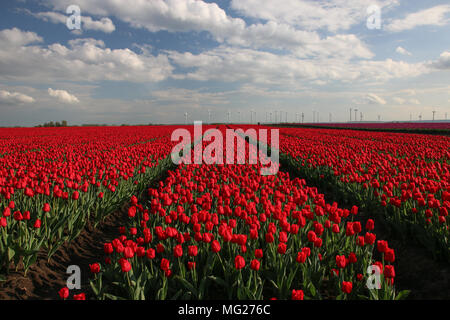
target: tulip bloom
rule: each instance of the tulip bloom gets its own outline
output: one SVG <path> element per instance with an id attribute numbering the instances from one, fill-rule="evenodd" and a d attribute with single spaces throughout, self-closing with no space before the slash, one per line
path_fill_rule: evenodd
<path id="1" fill-rule="evenodd" d="M 395 271 L 394 266 L 390 265 L 386 265 L 384 270 L 383 273 L 386 278 L 394 278 L 395 276 Z"/>
<path id="2" fill-rule="evenodd" d="M 148 248 L 150 249 L 147 249 L 146 254 L 148 259 L 154 259 L 156 255 L 155 252 L 156 251 L 152 248 Z"/>
<path id="3" fill-rule="evenodd" d="M 366 230 L 370 231 L 374 229 L 374 221 L 372 219 L 368 219 L 366 223 L 366 227 L 365 225 Z"/>
<path id="4" fill-rule="evenodd" d="M 188 246 L 188 255 L 192 257 L 193 257 L 197 256 L 198 252 L 198 247 L 196 246 Z"/>
<path id="5" fill-rule="evenodd" d="M 218 253 L 221 249 L 220 243 L 216 240 L 215 240 L 213 241 L 212 241 L 211 245 L 211 249 L 214 253 Z"/>
<path id="6" fill-rule="evenodd" d="M 346 264 L 346 259 L 345 255 L 339 256 L 341 255 L 337 255 L 336 258 L 336 264 L 338 268 L 345 268 L 347 263 Z"/>
<path id="7" fill-rule="evenodd" d="M 58 293 L 61 299 L 67 299 L 69 296 L 69 289 L 67 287 L 63 287 L 65 288 L 60 289 Z"/>
<path id="8" fill-rule="evenodd" d="M 49 204 L 47 203 L 45 203 L 42 210 L 44 211 L 42 212 L 48 213 L 46 212 L 50 212 L 51 209 Z"/>
<path id="9" fill-rule="evenodd" d="M 74 295 L 73 298 L 75 300 L 86 300 L 85 294 L 83 293 L 79 293 L 81 294 Z"/>
<path id="10" fill-rule="evenodd" d="M 181 245 L 177 245 L 174 247 L 173 254 L 175 258 L 179 258 L 183 255 L 183 251 Z"/>
<path id="11" fill-rule="evenodd" d="M 263 250 L 261 249 L 255 249 L 255 257 L 259 259 L 263 257 Z"/>
<path id="12" fill-rule="evenodd" d="M 169 270 L 170 266 L 170 261 L 164 258 L 161 261 L 160 268 L 165 271 Z"/>
<path id="13" fill-rule="evenodd" d="M 121 258 L 119 261 L 119 263 L 121 267 L 122 272 L 124 272 L 125 273 L 130 271 L 132 267 L 130 262 L 128 260 Z"/>
<path id="14" fill-rule="evenodd" d="M 342 292 L 347 293 L 345 294 L 350 294 L 352 290 L 352 282 L 343 281 L 342 284 Z"/>
<path id="15" fill-rule="evenodd" d="M 239 255 L 235 257 L 235 267 L 238 271 L 239 270 L 245 267 L 245 261 L 243 257 Z"/>
<path id="16" fill-rule="evenodd" d="M 34 224 L 34 228 L 36 228 L 36 229 L 41 227 L 41 220 L 40 219 L 36 219 L 35 223 Z"/>
<path id="17" fill-rule="evenodd" d="M 285 243 L 279 243 L 277 250 L 278 253 L 281 254 L 285 254 L 286 252 L 287 247 Z"/>
<path id="18" fill-rule="evenodd" d="M 254 258 L 251 262 L 250 266 L 251 268 L 252 269 L 256 271 L 258 271 L 260 268 L 260 264 L 259 260 L 255 259 Z"/>
<path id="19" fill-rule="evenodd" d="M 305 253 L 303 252 L 298 252 L 297 255 L 296 261 L 299 263 L 303 263 L 305 262 L 307 257 Z"/>
<path id="20" fill-rule="evenodd" d="M 293 289 L 292 292 L 292 297 L 291 295 L 292 300 L 303 300 L 304 298 L 304 292 L 301 290 L 297 290 Z"/>
<path id="21" fill-rule="evenodd" d="M 96 274 L 100 272 L 100 265 L 97 263 L 93 263 L 95 264 L 91 264 L 89 265 L 91 273 L 92 273 Z"/>

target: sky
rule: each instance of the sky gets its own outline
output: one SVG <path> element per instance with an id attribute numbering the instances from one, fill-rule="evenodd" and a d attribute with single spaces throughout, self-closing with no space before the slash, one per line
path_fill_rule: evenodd
<path id="1" fill-rule="evenodd" d="M 450 5 L 448 1 L 388 0 L 222 0 L 218 1 L 184 0 L 14 0 L 0 2 L 0 126 L 32 126 L 46 122 L 66 120 L 70 124 L 116 124 L 182 123 L 196 121 L 245 123 L 270 120 L 296 121 L 315 122 L 344 122 L 354 118 L 365 121 L 432 120 L 434 110 L 436 120 L 443 120 L 450 111 Z"/>

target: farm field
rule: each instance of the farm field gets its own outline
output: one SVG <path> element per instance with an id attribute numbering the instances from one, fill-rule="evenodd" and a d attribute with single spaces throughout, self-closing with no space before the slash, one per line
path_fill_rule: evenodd
<path id="1" fill-rule="evenodd" d="M 170 155 L 176 143 L 170 139 L 172 132 L 179 127 L 194 133 L 194 126 L 138 126 L 134 127 L 109 127 L 0 129 L 1 148 L 0 153 L 0 245 L 1 267 L 0 296 L 4 299 L 30 298 L 35 299 L 256 299 L 326 299 L 400 299 L 420 297 L 450 298 L 445 278 L 422 287 L 415 282 L 426 269 L 444 271 L 449 269 L 449 245 L 448 212 L 450 208 L 450 137 L 439 136 L 324 129 L 279 128 L 280 169 L 276 175 L 261 176 L 262 163 L 248 163 L 251 141 L 236 137 L 249 147 L 244 153 L 234 152 L 235 164 L 174 164 Z M 67 289 L 65 268 L 73 264 L 72 257 L 83 271 L 81 289 Z M 226 129 L 275 129 L 267 126 L 214 125 L 203 127 L 203 135 L 207 129 L 219 129 L 225 137 Z M 407 269 L 409 253 L 426 262 Z M 52 277 L 35 279 L 44 270 L 50 270 L 56 263 L 58 267 Z M 379 285 L 370 289 L 366 286 L 375 278 L 373 272 L 379 272 Z M 203 149 L 209 145 L 203 140 Z"/>
<path id="2" fill-rule="evenodd" d="M 367 122 L 327 123 L 316 123 L 296 124 L 292 124 L 292 126 L 316 128 L 325 128 L 334 129 L 332 128 L 350 129 L 366 131 L 393 132 L 427 134 L 450 135 L 450 121 L 437 121 L 435 122 Z"/>

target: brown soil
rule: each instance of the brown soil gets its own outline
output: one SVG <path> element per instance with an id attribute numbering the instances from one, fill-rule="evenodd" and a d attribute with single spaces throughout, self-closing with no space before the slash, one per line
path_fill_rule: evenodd
<path id="1" fill-rule="evenodd" d="M 81 280 L 82 286 L 81 290 L 71 290 L 69 300 L 75 294 L 82 292 L 86 294 L 87 300 L 91 296 L 89 283 L 90 273 L 89 264 L 99 261 L 104 258 L 103 251 L 103 243 L 114 239 L 118 234 L 118 229 L 124 216 L 122 210 L 119 211 L 110 215 L 94 229 L 92 225 L 88 224 L 78 238 L 73 241 L 62 246 L 52 257 L 48 263 L 45 250 L 39 253 L 37 262 L 29 268 L 25 277 L 23 270 L 19 264 L 19 271 L 12 269 L 6 277 L 6 280 L 0 282 L 0 300 L 43 300 L 60 299 L 58 292 L 61 288 L 65 287 L 67 279 L 70 275 L 66 273 L 68 265 L 78 265 L 81 270 Z"/>

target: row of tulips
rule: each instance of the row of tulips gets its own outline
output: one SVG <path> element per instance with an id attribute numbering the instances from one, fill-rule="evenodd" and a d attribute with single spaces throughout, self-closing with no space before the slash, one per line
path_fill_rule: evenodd
<path id="1" fill-rule="evenodd" d="M 91 288 L 97 299 L 298 299 L 391 299 L 404 297 L 405 292 L 398 294 L 394 288 L 395 268 L 395 254 L 386 241 L 378 240 L 373 232 L 374 220 L 369 220 L 363 224 L 355 219 L 359 212 L 355 205 L 351 210 L 339 208 L 337 203 L 326 203 L 323 195 L 318 193 L 316 188 L 308 187 L 303 179 L 291 179 L 288 173 L 280 172 L 276 175 L 262 177 L 259 173 L 260 165 L 181 165 L 174 171 L 169 171 L 169 177 L 157 187 L 148 189 L 148 197 L 142 200 L 132 196 L 126 215 L 126 223 L 118 228 L 118 237 L 104 245 L 105 258 L 90 265 L 92 274 Z M 380 288 L 368 288 L 367 283 L 374 277 L 372 270 L 379 270 Z"/>
<path id="2" fill-rule="evenodd" d="M 160 178 L 165 171 L 173 165 L 169 156 L 173 143 L 169 140 L 173 127 L 112 127 L 108 128 L 75 128 L 13 129 L 0 133 L 5 142 L 0 151 L 0 273 L 8 272 L 12 261 L 16 267 L 22 262 L 25 272 L 36 261 L 38 252 L 43 249 L 47 251 L 49 259 L 64 242 L 74 240 L 84 228 L 88 220 L 95 226 L 107 215 L 117 210 L 133 195 L 141 193 L 150 182 Z"/>
<path id="3" fill-rule="evenodd" d="M 339 130 L 325 130 L 285 128 L 280 132 L 280 149 L 285 155 L 286 164 L 299 170 L 301 174 L 318 186 L 325 185 L 336 191 L 340 196 L 344 195 L 370 211 L 375 211 L 398 234 L 410 240 L 411 236 L 423 244 L 435 257 L 450 260 L 450 242 L 448 220 L 450 207 L 450 137 L 436 136 Z"/>

